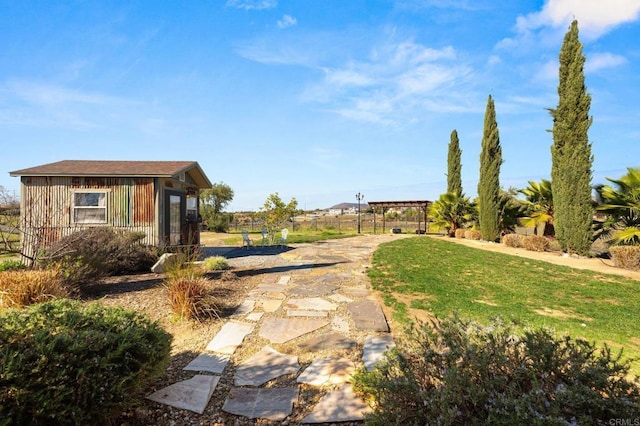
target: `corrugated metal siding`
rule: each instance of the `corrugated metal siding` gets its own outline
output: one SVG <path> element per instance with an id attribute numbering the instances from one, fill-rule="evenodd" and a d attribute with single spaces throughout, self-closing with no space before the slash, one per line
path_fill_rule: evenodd
<path id="1" fill-rule="evenodd" d="M 61 237 L 91 226 L 82 224 L 75 224 L 72 220 L 73 192 L 82 189 L 104 190 L 108 191 L 107 212 L 107 224 L 94 226 L 111 226 L 117 229 L 146 233 L 146 237 L 143 243 L 152 245 L 157 243 L 157 232 L 154 214 L 154 180 L 150 178 L 137 178 L 133 179 L 121 178 L 45 177 L 23 177 L 21 199 L 23 215 L 23 254 L 32 259 L 38 249 L 50 244 Z"/>

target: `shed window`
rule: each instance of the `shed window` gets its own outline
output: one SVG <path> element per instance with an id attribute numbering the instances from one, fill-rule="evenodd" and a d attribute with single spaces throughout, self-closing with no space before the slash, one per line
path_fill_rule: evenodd
<path id="1" fill-rule="evenodd" d="M 93 191 L 91 192 L 75 192 L 73 195 L 73 223 L 107 223 L 107 191 Z"/>

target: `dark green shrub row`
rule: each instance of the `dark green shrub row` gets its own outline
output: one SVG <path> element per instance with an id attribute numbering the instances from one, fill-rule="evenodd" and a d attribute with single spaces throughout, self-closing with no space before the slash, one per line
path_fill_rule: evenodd
<path id="1" fill-rule="evenodd" d="M 136 402 L 152 380 L 164 372 L 169 358 L 171 335 L 140 314 L 120 308 L 107 308 L 96 303 L 87 305 L 67 300 L 57 300 L 21 309 L 9 309 L 0 313 L 0 424 L 67 424 L 84 425 L 94 423 L 107 424 L 113 415 Z"/>
<path id="2" fill-rule="evenodd" d="M 59 240 L 38 257 L 38 266 L 46 268 L 57 265 L 67 281 L 71 284 L 78 284 L 88 282 L 102 276 L 114 275 L 148 271 L 157 259 L 156 253 L 150 248 L 141 244 L 144 234 L 136 232 L 117 232 L 111 228 L 97 227 L 76 232 Z"/>
<path id="3" fill-rule="evenodd" d="M 513 327 L 498 321 L 486 328 L 454 318 L 429 327 L 424 325 L 412 331 L 407 339 L 371 372 L 361 371 L 356 375 L 354 385 L 357 391 L 368 394 L 374 398 L 377 405 L 366 424 L 379 425 L 422 425 L 429 424 L 448 425 L 501 424 L 517 425 L 542 424 L 607 424 L 612 419 L 636 419 L 640 417 L 640 393 L 638 379 L 629 379 L 629 363 L 612 354 L 608 348 L 598 350 L 591 343 L 566 337 L 557 338 L 547 329 L 526 331 L 521 337 L 517 337 Z"/>

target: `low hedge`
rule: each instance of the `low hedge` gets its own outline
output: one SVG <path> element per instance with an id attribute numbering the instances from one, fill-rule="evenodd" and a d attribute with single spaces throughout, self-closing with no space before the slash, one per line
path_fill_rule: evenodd
<path id="1" fill-rule="evenodd" d="M 141 314 L 121 308 L 104 307 L 96 303 L 87 305 L 69 300 L 56 300 L 20 309 L 8 309 L 0 313 L 0 424 L 72 424 L 109 423 L 115 415 L 138 401 L 152 380 L 164 372 L 169 359 L 171 335 Z"/>
<path id="2" fill-rule="evenodd" d="M 613 424 L 612 419 L 640 419 L 640 391 L 638 378 L 630 378 L 630 361 L 624 361 L 607 348 L 597 349 L 593 344 L 566 336 L 558 337 L 547 329 L 526 330 L 523 334 L 501 321 L 495 321 L 487 327 L 468 321 L 454 318 L 416 328 L 370 372 L 361 370 L 354 377 L 354 389 L 371 397 L 375 402 L 375 409 L 365 422 L 371 425 L 481 425 L 488 424 L 528 425 Z"/>

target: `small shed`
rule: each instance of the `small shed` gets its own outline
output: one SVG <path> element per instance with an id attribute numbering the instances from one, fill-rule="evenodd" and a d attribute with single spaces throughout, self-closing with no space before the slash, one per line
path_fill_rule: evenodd
<path id="1" fill-rule="evenodd" d="M 66 160 L 11 172 L 10 176 L 19 176 L 21 180 L 20 202 L 22 239 L 21 244 L 22 255 L 32 261 L 38 250 L 73 232 L 91 227 L 110 227 L 117 230 L 143 232 L 146 236 L 143 243 L 156 246 L 164 245 L 171 246 L 199 244 L 199 191 L 213 186 L 197 162 L 191 161 L 101 161 Z"/>

